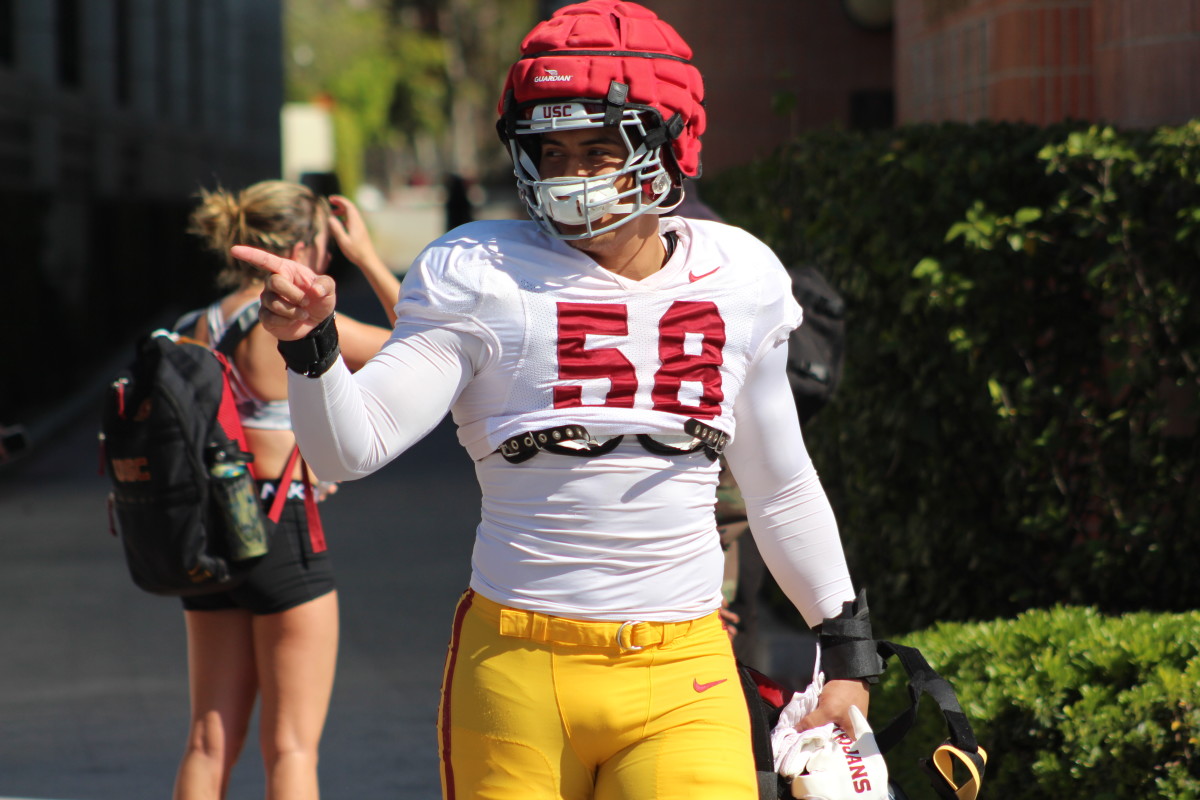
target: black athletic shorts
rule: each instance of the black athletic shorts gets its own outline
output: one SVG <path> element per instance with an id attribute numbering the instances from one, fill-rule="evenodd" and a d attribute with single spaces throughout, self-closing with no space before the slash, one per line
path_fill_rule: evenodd
<path id="1" fill-rule="evenodd" d="M 336 588 L 329 551 L 313 554 L 303 500 L 289 498 L 285 503 L 278 525 L 266 522 L 271 529 L 268 551 L 250 572 L 245 581 L 229 591 L 181 598 L 185 609 L 194 611 L 244 609 L 256 614 L 270 614 L 282 612 L 328 593 Z"/>

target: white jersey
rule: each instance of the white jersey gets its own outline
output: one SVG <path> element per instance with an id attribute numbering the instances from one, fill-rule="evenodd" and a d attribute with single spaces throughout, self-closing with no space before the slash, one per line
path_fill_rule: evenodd
<path id="1" fill-rule="evenodd" d="M 731 410 L 752 361 L 801 323 L 801 310 L 791 295 L 789 278 L 770 249 L 742 230 L 721 224 L 670 217 L 661 220 L 661 230 L 678 236 L 674 254 L 660 271 L 641 281 L 628 280 L 601 267 L 585 255 L 525 222 L 495 222 L 468 226 L 423 252 L 406 277 L 397 315 L 406 322 L 456 329 L 479 337 L 489 345 L 489 358 L 454 406 L 460 441 L 475 460 L 485 456 L 514 434 L 577 422 L 597 436 L 643 433 L 679 434 L 690 417 L 735 436 Z"/>
<path id="2" fill-rule="evenodd" d="M 674 620 L 698 617 L 718 607 L 723 560 L 713 516 L 718 466 L 702 452 L 665 456 L 649 453 L 632 434 L 678 438 L 687 419 L 696 419 L 733 437 L 728 450 L 765 554 L 796 562 L 795 547 L 809 560 L 793 581 L 781 580 L 811 623 L 835 614 L 853 595 L 832 516 L 804 448 L 783 368 L 786 336 L 802 320 L 785 271 L 769 249 L 746 232 L 718 223 L 663 217 L 659 230 L 677 236 L 675 251 L 662 270 L 638 282 L 604 270 L 579 250 L 545 235 L 531 222 L 499 221 L 471 223 L 433 243 L 417 259 L 404 281 L 395 334 L 379 355 L 353 376 L 340 365 L 316 381 L 290 376 L 289 391 L 302 448 L 319 473 L 347 479 L 371 472 L 425 433 L 450 407 L 463 445 L 475 461 L 484 502 L 472 562 L 472 588 L 497 602 L 555 615 L 602 620 Z M 618 448 L 603 456 L 581 457 L 544 452 L 515 465 L 495 451 L 509 436 L 565 424 L 581 424 L 595 437 L 625 436 Z M 738 458 L 740 428 L 748 428 L 750 440 Z"/>

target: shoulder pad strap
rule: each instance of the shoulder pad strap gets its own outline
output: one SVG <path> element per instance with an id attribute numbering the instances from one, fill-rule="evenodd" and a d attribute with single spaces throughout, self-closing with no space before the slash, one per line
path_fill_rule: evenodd
<path id="1" fill-rule="evenodd" d="M 947 742 L 938 747 L 931 758 L 920 762 L 920 766 L 930 777 L 933 787 L 939 796 L 945 800 L 975 800 L 979 794 L 987 761 L 987 751 L 980 745 L 974 752 L 962 750 Z M 964 776 L 960 784 L 956 775 L 956 767 L 958 772 Z"/>
<path id="2" fill-rule="evenodd" d="M 876 738 L 882 752 L 887 753 L 912 727 L 916 720 L 917 709 L 922 695 L 927 694 L 936 702 L 948 728 L 949 743 L 964 751 L 974 752 L 978 747 L 973 731 L 950 683 L 933 669 L 918 649 L 886 641 L 880 641 L 876 644 L 881 655 L 897 657 L 909 677 L 908 689 L 910 706 L 889 723 L 883 730 L 876 732 Z"/>
<path id="3" fill-rule="evenodd" d="M 886 753 L 900 741 L 916 722 L 918 705 L 923 694 L 929 694 L 937 704 L 948 729 L 948 739 L 936 749 L 932 757 L 918 762 L 929 777 L 935 791 L 942 800 L 975 800 L 982 784 L 988 756 L 986 750 L 980 745 L 950 683 L 933 669 L 918 649 L 882 640 L 877 642 L 879 654 L 885 658 L 896 656 L 909 678 L 908 689 L 910 705 L 876 734 L 876 741 L 882 753 Z M 956 767 L 965 772 L 966 778 L 960 784 L 955 777 Z"/>

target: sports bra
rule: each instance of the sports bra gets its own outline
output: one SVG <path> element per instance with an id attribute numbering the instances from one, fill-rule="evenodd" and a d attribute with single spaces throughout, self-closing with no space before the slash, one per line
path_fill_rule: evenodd
<path id="1" fill-rule="evenodd" d="M 231 358 L 232 370 L 231 386 L 243 427 L 264 430 L 292 430 L 288 399 L 274 400 L 264 400 L 253 393 L 245 382 Z M 227 319 L 222 315 L 219 302 L 210 305 L 205 311 L 209 339 L 211 343 L 219 342 L 229 326 L 229 322 L 236 319 L 253 305 L 256 309 L 261 302 L 256 299 L 239 308 Z"/>

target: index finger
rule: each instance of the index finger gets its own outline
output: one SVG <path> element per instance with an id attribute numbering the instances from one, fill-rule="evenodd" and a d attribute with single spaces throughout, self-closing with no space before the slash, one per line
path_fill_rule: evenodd
<path id="1" fill-rule="evenodd" d="M 306 290 L 310 289 L 317 276 L 312 270 L 305 265 L 289 259 L 285 259 L 262 249 L 241 245 L 234 245 L 230 252 L 233 257 L 273 273 L 284 277 L 296 285 Z"/>

